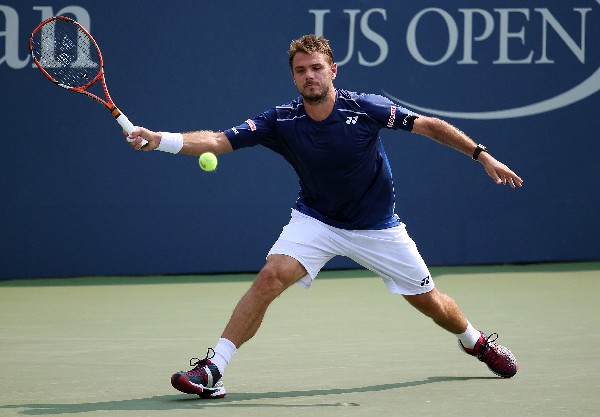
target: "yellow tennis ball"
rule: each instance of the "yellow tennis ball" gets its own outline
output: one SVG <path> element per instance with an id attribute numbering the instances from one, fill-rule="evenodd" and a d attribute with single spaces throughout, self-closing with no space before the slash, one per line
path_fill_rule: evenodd
<path id="1" fill-rule="evenodd" d="M 213 171 L 216 169 L 218 162 L 217 157 L 211 152 L 204 152 L 206 153 L 201 154 L 199 158 L 199 164 L 201 168 L 205 171 Z"/>

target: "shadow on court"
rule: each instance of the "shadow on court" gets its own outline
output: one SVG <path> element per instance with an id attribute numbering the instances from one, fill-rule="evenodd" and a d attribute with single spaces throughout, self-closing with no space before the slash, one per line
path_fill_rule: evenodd
<path id="1" fill-rule="evenodd" d="M 180 394 L 156 396 L 144 398 L 92 403 L 70 404 L 36 404 L 2 405 L 0 409 L 23 409 L 15 413 L 22 415 L 49 415 L 72 414 L 97 411 L 156 411 L 230 407 L 243 408 L 267 407 L 280 408 L 345 407 L 359 406 L 359 403 L 335 402 L 321 402 L 313 404 L 255 403 L 243 403 L 247 401 L 276 400 L 359 393 L 369 393 L 400 389 L 443 382 L 451 382 L 475 380 L 502 380 L 496 376 L 480 377 L 463 377 L 437 376 L 422 380 L 374 385 L 363 387 L 326 389 L 299 391 L 291 391 L 256 393 L 236 393 L 228 394 L 224 399 L 212 400 L 202 399 L 194 395 Z"/>

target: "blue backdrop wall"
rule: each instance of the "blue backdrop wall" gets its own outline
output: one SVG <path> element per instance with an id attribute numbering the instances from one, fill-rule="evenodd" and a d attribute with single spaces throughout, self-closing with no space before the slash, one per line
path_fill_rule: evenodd
<path id="1" fill-rule="evenodd" d="M 288 219 L 299 187 L 293 171 L 278 155 L 259 147 L 221 156 L 216 174 L 200 171 L 195 158 L 154 152 L 134 152 L 124 143 L 118 126 L 103 108 L 84 97 L 61 90 L 44 79 L 28 57 L 28 37 L 35 25 L 50 16 L 62 13 L 88 23 L 104 54 L 109 88 L 117 104 L 133 122 L 159 131 L 224 130 L 274 105 L 285 103 L 298 95 L 289 73 L 286 52 L 291 39 L 312 31 L 330 38 L 340 68 L 336 86 L 351 90 L 384 94 L 421 113 L 440 116 L 463 129 L 524 178 L 525 188 L 517 190 L 496 186 L 478 164 L 461 154 L 414 134 L 387 131 L 381 132 L 394 172 L 398 212 L 429 265 L 600 260 L 600 169 L 598 165 L 600 120 L 600 1 L 590 0 L 479 1 L 453 0 L 303 1 L 136 1 L 132 0 L 0 1 L 0 278 L 133 274 L 160 274 L 253 271 L 261 267 L 266 253 Z M 339 258 L 327 265 L 332 268 L 354 267 L 350 261 Z"/>

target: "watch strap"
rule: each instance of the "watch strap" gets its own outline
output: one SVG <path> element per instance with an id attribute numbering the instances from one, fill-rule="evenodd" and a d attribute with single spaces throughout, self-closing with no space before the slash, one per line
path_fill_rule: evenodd
<path id="1" fill-rule="evenodd" d="M 477 160 L 481 152 L 487 152 L 487 148 L 483 145 L 482 144 L 478 144 L 472 156 L 473 161 L 474 160 Z"/>

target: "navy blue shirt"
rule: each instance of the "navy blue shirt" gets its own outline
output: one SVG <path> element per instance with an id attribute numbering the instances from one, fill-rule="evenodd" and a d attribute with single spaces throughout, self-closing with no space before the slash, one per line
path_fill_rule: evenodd
<path id="1" fill-rule="evenodd" d="M 272 108 L 224 132 L 234 150 L 260 144 L 283 156 L 294 168 L 299 178 L 300 190 L 295 209 L 334 227 L 352 230 L 383 229 L 400 224 L 395 212 L 395 198 L 391 170 L 379 134 L 381 128 L 412 130 L 415 114 L 380 95 L 362 94 L 336 89 L 336 102 L 332 113 L 324 121 L 316 121 L 307 116 L 301 96 L 288 104 Z"/>

